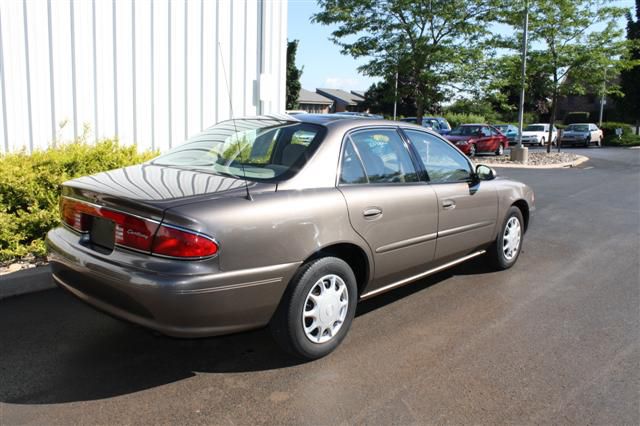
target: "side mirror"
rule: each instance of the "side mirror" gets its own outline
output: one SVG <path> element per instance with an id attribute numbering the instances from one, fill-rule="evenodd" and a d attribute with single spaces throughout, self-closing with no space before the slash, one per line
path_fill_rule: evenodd
<path id="1" fill-rule="evenodd" d="M 482 164 L 478 164 L 480 165 L 477 165 L 475 170 L 475 174 L 478 180 L 482 181 L 486 181 L 495 179 L 497 175 L 496 171 L 492 168 L 488 166 Z"/>

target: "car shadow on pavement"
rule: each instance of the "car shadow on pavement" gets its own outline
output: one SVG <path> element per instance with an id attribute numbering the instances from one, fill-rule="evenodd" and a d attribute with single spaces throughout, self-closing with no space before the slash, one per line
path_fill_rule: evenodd
<path id="1" fill-rule="evenodd" d="M 0 302 L 0 340 L 2 348 L 0 354 L 0 402 L 18 404 L 47 404 L 94 400 L 128 394 L 179 381 L 203 373 L 247 372 L 286 368 L 302 363 L 278 349 L 266 328 L 228 336 L 200 339 L 177 339 L 156 335 L 144 329 L 109 317 L 94 310 L 58 289 L 6 299 Z M 356 315 L 363 315 L 444 280 L 452 275 L 489 272 L 482 263 L 475 261 L 361 303 Z"/>
<path id="2" fill-rule="evenodd" d="M 449 278 L 458 275 L 477 275 L 496 272 L 488 263 L 483 256 L 471 260 L 458 266 L 435 274 L 385 293 L 359 303 L 356 314 L 356 316 L 360 316 L 365 315 L 370 312 L 421 291 L 431 286 L 445 281 Z"/>

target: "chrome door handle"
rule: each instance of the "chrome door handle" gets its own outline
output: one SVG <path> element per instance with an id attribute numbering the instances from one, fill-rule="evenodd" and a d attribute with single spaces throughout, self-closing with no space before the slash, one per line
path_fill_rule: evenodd
<path id="1" fill-rule="evenodd" d="M 451 210 L 455 208 L 456 204 L 453 200 L 444 200 L 442 203 L 442 205 L 443 209 L 447 210 Z"/>
<path id="2" fill-rule="evenodd" d="M 373 218 L 381 215 L 383 211 L 379 208 L 375 207 L 371 207 L 366 209 L 363 212 L 363 216 L 366 218 Z"/>

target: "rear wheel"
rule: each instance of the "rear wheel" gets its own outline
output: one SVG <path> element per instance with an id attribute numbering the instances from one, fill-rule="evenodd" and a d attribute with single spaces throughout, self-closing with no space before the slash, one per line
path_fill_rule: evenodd
<path id="1" fill-rule="evenodd" d="M 504 153 L 504 147 L 502 143 L 500 143 L 497 150 L 496 150 L 495 154 L 498 156 L 502 156 Z"/>
<path id="2" fill-rule="evenodd" d="M 339 258 L 326 257 L 314 260 L 302 266 L 294 277 L 271 322 L 270 329 L 275 339 L 284 350 L 298 357 L 309 360 L 320 358 L 332 352 L 342 341 L 346 335 L 354 318 L 357 301 L 357 286 L 355 276 L 349 265 Z"/>
<path id="3" fill-rule="evenodd" d="M 475 144 L 471 144 L 469 148 L 469 157 L 474 157 L 476 154 L 476 148 Z"/>
<path id="4" fill-rule="evenodd" d="M 524 223 L 522 213 L 519 208 L 515 206 L 511 206 L 506 216 L 500 231 L 495 241 L 489 249 L 487 254 L 496 268 L 502 270 L 507 269 L 513 266 L 517 260 L 520 254 L 524 229 Z"/>

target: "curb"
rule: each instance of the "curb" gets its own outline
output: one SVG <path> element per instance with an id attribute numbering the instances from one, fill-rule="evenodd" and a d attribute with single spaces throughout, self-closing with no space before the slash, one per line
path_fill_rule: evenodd
<path id="1" fill-rule="evenodd" d="M 577 166 L 585 162 L 589 161 L 589 157 L 579 155 L 577 159 L 571 162 L 560 163 L 556 164 L 546 165 L 532 165 L 501 163 L 483 163 L 479 161 L 476 161 L 476 164 L 484 164 L 491 167 L 496 168 L 510 168 L 533 169 L 551 169 L 568 168 L 572 168 Z"/>
<path id="2" fill-rule="evenodd" d="M 23 270 L 0 276 L 0 300 L 11 297 L 40 291 L 48 289 L 55 288 L 56 286 L 51 277 L 51 270 L 49 265 L 42 266 Z"/>

